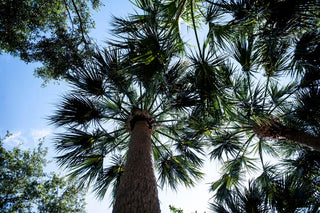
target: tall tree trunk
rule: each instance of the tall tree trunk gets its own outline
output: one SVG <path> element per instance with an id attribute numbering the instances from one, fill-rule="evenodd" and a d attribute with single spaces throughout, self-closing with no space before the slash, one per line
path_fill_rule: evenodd
<path id="1" fill-rule="evenodd" d="M 294 129 L 288 128 L 286 128 L 281 131 L 281 136 L 286 139 L 301 145 L 304 146 L 314 149 L 320 152 L 320 137 L 317 137 L 306 132 Z"/>
<path id="2" fill-rule="evenodd" d="M 254 132 L 261 138 L 271 138 L 278 139 L 282 138 L 288 140 L 289 140 L 300 145 L 314 149 L 318 151 L 320 151 L 320 137 L 312 135 L 310 133 L 293 128 L 287 127 L 281 123 L 279 119 L 272 119 L 267 122 L 260 124 L 255 124 L 254 127 Z"/>
<path id="3" fill-rule="evenodd" d="M 131 137 L 129 145 L 129 149 L 126 163 L 123 175 L 120 180 L 120 184 L 116 196 L 115 204 L 113 209 L 113 213 L 159 213 L 160 209 L 158 197 L 157 186 L 153 165 L 151 139 L 152 129 L 146 120 L 137 120 L 135 123 L 131 133 Z"/>

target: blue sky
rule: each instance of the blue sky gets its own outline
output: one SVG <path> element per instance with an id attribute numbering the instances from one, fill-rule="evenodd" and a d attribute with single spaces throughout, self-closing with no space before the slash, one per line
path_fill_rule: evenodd
<path id="1" fill-rule="evenodd" d="M 33 70 L 40 64 L 26 64 L 18 59 L 4 53 L 0 58 L 0 136 L 4 136 L 7 130 L 15 134 L 6 141 L 5 145 L 9 148 L 22 143 L 23 148 L 34 147 L 40 137 L 47 136 L 45 145 L 50 148 L 49 157 L 53 157 L 55 154 L 52 148 L 52 141 L 53 133 L 57 131 L 54 126 L 50 126 L 46 118 L 53 113 L 61 95 L 69 88 L 62 81 L 58 84 L 49 83 L 45 88 L 41 88 L 42 80 L 38 79 L 33 76 Z M 212 164 L 207 163 L 203 171 L 208 175 L 198 186 L 191 189 L 187 189 L 182 186 L 178 187 L 178 191 L 172 191 L 168 189 L 159 190 L 159 195 L 162 212 L 166 213 L 169 212 L 169 205 L 184 209 L 185 213 L 195 212 L 202 213 L 207 210 L 208 199 L 213 195 L 208 193 L 209 183 L 217 179 L 218 169 L 214 163 Z M 125 16 L 130 11 L 132 11 L 132 7 L 128 0 L 109 0 L 104 2 L 105 6 L 101 8 L 100 12 L 94 14 L 96 24 L 96 28 L 91 34 L 99 43 L 106 40 L 110 31 L 111 14 L 118 16 Z M 87 211 L 97 213 L 103 212 L 107 213 L 112 211 L 109 207 L 109 198 L 107 197 L 102 201 L 98 201 L 94 199 L 94 195 L 90 194 L 87 199 Z M 60 172 L 57 167 L 52 164 L 50 169 Z"/>

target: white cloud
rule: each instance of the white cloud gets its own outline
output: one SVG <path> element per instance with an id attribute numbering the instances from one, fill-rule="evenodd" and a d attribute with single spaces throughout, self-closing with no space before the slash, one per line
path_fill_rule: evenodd
<path id="1" fill-rule="evenodd" d="M 39 139 L 49 136 L 52 134 L 52 130 L 49 128 L 44 128 L 42 129 L 32 129 L 29 131 L 27 132 L 30 134 L 26 134 L 26 131 L 19 131 L 11 133 L 11 135 L 5 139 L 3 141 L 6 147 L 11 148 L 18 146 L 23 149 L 33 148 L 39 143 Z"/>
<path id="2" fill-rule="evenodd" d="M 3 140 L 4 144 L 6 144 L 8 146 L 12 147 L 17 146 L 21 146 L 21 145 L 26 143 L 27 141 L 27 139 L 26 138 L 22 136 L 22 132 L 20 131 L 18 132 L 12 133 L 10 136 Z"/>
<path id="3" fill-rule="evenodd" d="M 52 130 L 49 128 L 45 128 L 43 129 L 32 129 L 31 132 L 31 136 L 35 142 L 38 142 L 39 139 L 46 137 L 52 134 Z"/>

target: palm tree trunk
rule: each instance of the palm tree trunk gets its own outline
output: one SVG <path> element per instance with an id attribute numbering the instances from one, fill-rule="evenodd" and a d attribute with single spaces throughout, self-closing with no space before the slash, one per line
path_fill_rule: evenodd
<path id="1" fill-rule="evenodd" d="M 151 213 L 159 213 L 160 211 L 156 180 L 154 172 L 152 153 L 151 138 L 152 130 L 146 120 L 140 120 L 135 122 L 134 128 L 131 133 L 131 139 L 129 145 L 129 149 L 126 163 L 123 176 L 121 177 L 119 187 L 116 195 L 116 199 L 113 211 L 113 213 L 142 213 L 146 212 Z"/>
<path id="2" fill-rule="evenodd" d="M 320 151 L 320 137 L 317 137 L 306 132 L 294 129 L 288 128 L 284 128 L 281 132 L 280 137 L 282 137 L 286 139 L 301 145 L 304 146 L 311 148 L 315 150 Z"/>
<path id="3" fill-rule="evenodd" d="M 261 138 L 269 138 L 280 139 L 280 138 L 284 139 L 289 140 L 300 145 L 311 148 L 315 150 L 320 151 L 320 138 L 319 136 L 315 136 L 307 132 L 303 131 L 293 128 L 288 127 L 282 124 L 279 119 L 273 119 L 268 122 L 263 123 L 259 125 L 257 124 L 254 125 L 254 132 Z"/>

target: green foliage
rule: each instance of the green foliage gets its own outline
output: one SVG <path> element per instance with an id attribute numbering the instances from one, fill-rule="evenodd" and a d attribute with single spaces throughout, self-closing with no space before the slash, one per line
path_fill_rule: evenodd
<path id="1" fill-rule="evenodd" d="M 155 129 L 152 138 L 155 167 L 159 173 L 158 179 L 161 185 L 169 184 L 174 190 L 179 182 L 192 187 L 202 175 L 198 168 L 202 165 L 206 144 L 211 159 L 217 159 L 224 163 L 221 178 L 212 183 L 211 189 L 218 200 L 223 201 L 242 184 L 247 173 L 260 171 L 265 182 L 272 179 L 269 173 L 277 168 L 268 165 L 266 155 L 277 158 L 293 159 L 303 145 L 320 151 L 319 108 L 319 60 L 316 56 L 319 52 L 320 33 L 314 30 L 319 28 L 319 17 L 320 5 L 318 1 L 305 1 L 299 0 L 292 2 L 279 0 L 271 1 L 185 1 L 160 1 L 138 0 L 133 2 L 139 9 L 139 13 L 131 14 L 126 18 L 114 18 L 114 32 L 116 39 L 109 43 L 109 48 L 96 51 L 89 61 L 73 70 L 68 76 L 74 90 L 66 96 L 51 120 L 55 125 L 66 127 L 67 133 L 61 134 L 57 141 L 57 149 L 63 153 L 59 158 L 61 165 L 71 168 L 71 176 L 79 178 L 82 184 L 106 180 L 106 184 L 94 183 L 99 196 L 103 196 L 109 185 L 117 186 L 118 180 L 123 171 L 121 163 L 125 161 L 131 124 L 136 116 L 135 112 L 145 113 L 153 118 L 149 120 Z M 242 206 L 233 205 L 231 212 L 243 212 L 252 207 L 245 204 L 251 200 L 257 203 L 255 211 L 264 211 L 267 206 L 257 198 L 262 189 L 257 183 L 252 183 L 245 192 L 248 196 L 237 195 L 234 199 L 242 202 Z M 196 47 L 187 49 L 188 43 L 183 42 L 180 26 L 182 21 L 193 29 L 196 41 Z M 205 31 L 203 25 L 208 25 L 208 33 L 202 45 L 197 33 Z M 103 164 L 105 158 L 111 161 L 112 166 L 105 168 Z M 291 180 L 285 176 L 285 180 L 278 178 L 276 184 Z M 115 160 L 113 156 L 124 156 L 121 160 Z M 257 188 L 257 194 L 249 194 Z M 307 141 L 316 141 L 310 146 Z M 226 200 L 231 206 L 233 200 Z"/>
<path id="2" fill-rule="evenodd" d="M 184 97 L 180 96 L 180 87 L 190 87 L 190 82 L 186 82 L 188 66 L 176 58 L 182 44 L 176 39 L 171 37 L 170 26 L 164 25 L 160 10 L 156 3 L 152 4 L 148 1 L 143 1 L 146 7 L 141 14 L 132 15 L 125 19 L 115 18 L 114 23 L 114 31 L 118 40 L 114 40 L 108 48 L 96 51 L 92 60 L 68 75 L 68 79 L 74 88 L 69 94 L 65 96 L 56 113 L 51 118 L 52 123 L 60 127 L 65 127 L 66 133 L 59 134 L 56 143 L 56 149 L 62 153 L 58 158 L 61 165 L 69 168 L 71 177 L 78 180 L 83 186 L 92 184 L 99 197 L 103 197 L 110 185 L 116 189 L 122 173 L 132 129 L 135 122 L 140 119 L 146 119 L 154 132 L 152 136 L 152 142 L 155 166 L 158 172 L 158 181 L 160 186 L 167 184 L 175 190 L 179 183 L 191 188 L 204 175 L 200 170 L 203 161 L 200 157 L 204 154 L 203 147 L 204 143 L 199 140 L 199 134 L 189 127 L 187 122 L 189 109 L 195 106 L 194 100 L 187 103 L 181 101 Z M 143 115 L 148 115 L 148 119 L 144 118 Z"/>
<path id="3" fill-rule="evenodd" d="M 37 207 L 38 211 L 43 213 L 48 212 L 56 213 L 65 212 L 85 212 L 84 191 L 79 189 L 77 185 L 67 181 L 63 178 L 61 178 L 55 174 L 51 175 L 50 174 L 50 178 L 42 182 L 41 185 L 40 197 L 37 202 Z"/>
<path id="4" fill-rule="evenodd" d="M 43 170 L 47 162 L 45 158 L 48 150 L 42 147 L 43 141 L 33 150 L 23 150 L 18 147 L 14 147 L 11 151 L 4 148 L 3 141 L 5 138 L 0 140 L 0 175 L 0 208 L 1 212 L 31 212 L 36 209 L 40 212 L 84 212 L 84 191 L 80 189 L 74 184 L 55 174 L 46 174 Z"/>
<path id="5" fill-rule="evenodd" d="M 72 68 L 83 65 L 83 61 L 88 54 L 90 55 L 91 49 L 90 39 L 88 35 L 89 30 L 94 27 L 94 22 L 90 16 L 90 9 L 88 5 L 90 1 L 93 8 L 97 10 L 101 2 L 98 0 L 59 0 L 53 1 L 37 0 L 19 0 L 15 1 L 5 0 L 0 2 L 0 52 L 8 53 L 19 57 L 26 62 L 41 62 L 43 66 L 37 69 L 35 75 L 42 77 L 46 81 L 53 79 L 58 79 L 62 77 Z"/>
<path id="6" fill-rule="evenodd" d="M 319 150 L 318 144 L 320 140 L 318 116 L 319 110 L 318 104 L 319 86 L 319 60 L 311 56 L 319 50 L 319 34 L 312 28 L 319 25 L 319 12 L 320 4 L 316 1 L 296 1 L 286 8 L 288 1 L 261 1 L 205 1 L 204 5 L 209 9 L 204 12 L 204 16 L 208 22 L 209 30 L 205 41 L 210 45 L 210 51 L 227 56 L 219 63 L 210 68 L 229 70 L 229 85 L 225 83 L 216 87 L 223 91 L 215 97 L 210 97 L 205 103 L 209 106 L 208 102 L 212 104 L 219 100 L 219 107 L 212 109 L 217 113 L 212 113 L 211 120 L 216 120 L 218 112 L 223 112 L 215 126 L 211 126 L 208 139 L 210 143 L 210 158 L 221 160 L 224 164 L 222 174 L 220 179 L 212 183 L 211 190 L 215 192 L 215 198 L 220 201 L 225 200 L 232 193 L 234 189 L 242 185 L 245 175 L 252 172 L 258 172 L 267 173 L 268 165 L 266 161 L 266 155 L 276 158 L 293 158 L 301 147 L 294 145 L 288 141 L 305 146 L 312 137 L 316 142 L 312 148 Z M 233 210 L 214 209 L 218 212 L 245 212 L 235 204 Z M 301 137 L 297 136 L 289 138 L 285 133 L 290 131 L 298 131 Z M 215 81 L 210 79 L 211 85 L 202 89 L 207 92 L 211 91 Z M 211 79 L 221 73 L 212 72 Z M 202 65 L 200 68 L 206 71 L 211 70 Z M 202 88 L 203 82 L 195 88 Z M 200 51 L 205 55 L 201 58 L 210 54 Z M 204 108 L 205 112 L 209 112 L 208 108 Z M 230 201 L 234 199 L 240 200 L 234 196 Z M 255 154 L 257 158 L 251 157 Z"/>
<path id="7" fill-rule="evenodd" d="M 319 150 L 320 132 L 320 74 L 320 35 L 318 30 L 320 22 L 320 2 L 310 0 L 275 0 L 271 1 L 255 0 L 232 1 L 166 0 L 137 0 L 131 2 L 139 9 L 139 13 L 131 14 L 126 18 L 114 18 L 114 32 L 116 39 L 109 43 L 109 47 L 93 51 L 93 45 L 87 35 L 88 30 L 93 27 L 87 0 L 34 1 L 30 0 L 0 2 L 0 50 L 18 56 L 26 62 L 42 62 L 43 66 L 37 70 L 37 75 L 46 79 L 66 77 L 73 86 L 71 93 L 66 95 L 51 120 L 55 125 L 66 127 L 66 132 L 59 135 L 56 142 L 56 148 L 61 154 L 58 158 L 60 164 L 70 168 L 70 176 L 78 179 L 80 187 L 92 183 L 99 197 L 103 197 L 110 185 L 115 195 L 125 162 L 131 126 L 134 120 L 140 118 L 135 112 L 143 112 L 153 118 L 148 121 L 156 128 L 152 138 L 155 167 L 159 173 L 158 180 L 161 185 L 168 184 L 175 190 L 179 183 L 192 187 L 203 175 L 199 169 L 203 163 L 206 147 L 211 159 L 217 159 L 224 163 L 221 178 L 212 183 L 211 190 L 215 192 L 215 198 L 222 203 L 213 206 L 217 212 L 264 212 L 274 209 L 280 212 L 291 212 L 300 208 L 317 208 L 319 192 L 318 152 L 300 149 L 313 138 L 317 142 L 312 148 Z M 10 159 L 19 156 L 30 164 L 18 163 L 11 169 L 23 168 L 27 174 L 34 173 L 35 178 L 26 183 L 24 179 L 15 180 L 19 186 L 28 185 L 25 192 L 16 191 L 24 198 L 37 194 L 38 184 L 35 179 L 44 175 L 41 168 L 30 167 L 41 159 L 31 152 L 27 154 L 15 148 L 5 159 Z M 266 155 L 276 158 L 283 157 L 293 173 L 284 173 L 280 176 L 275 175 L 280 168 L 266 163 Z M 193 29 L 197 45 L 194 49 L 182 39 L 181 22 Z M 247 173 L 261 171 L 260 177 L 243 190 L 239 188 Z M 206 24 L 208 32 L 202 46 L 198 36 Z M 98 8 L 100 0 L 90 0 L 94 9 Z M 9 180 L 26 175 L 18 173 L 5 179 Z M 18 204 L 29 210 L 32 204 Z M 51 185 L 59 181 L 52 176 Z M 172 211 L 180 212 L 183 210 L 172 207 Z M 292 200 L 286 200 L 284 195 L 288 196 Z M 44 152 L 40 146 L 38 152 Z M 17 187 L 12 190 L 21 190 Z"/>
<path id="8" fill-rule="evenodd" d="M 183 210 L 181 208 L 177 208 L 171 205 L 169 205 L 169 208 L 172 213 L 183 213 Z"/>
<path id="9" fill-rule="evenodd" d="M 173 213 L 183 213 L 183 209 L 174 207 L 175 206 L 169 205 L 170 212 Z M 194 212 L 197 213 L 197 211 Z M 205 211 L 204 213 L 206 213 Z"/>
<path id="10" fill-rule="evenodd" d="M 308 150 L 301 150 L 298 157 L 292 160 L 288 160 L 280 172 L 271 167 L 266 167 L 264 173 L 254 180 L 249 182 L 248 187 L 240 186 L 230 191 L 222 197 L 224 199 L 216 199 L 215 203 L 211 203 L 211 209 L 215 212 L 226 212 L 224 213 L 243 212 L 267 213 L 270 212 L 317 212 L 320 210 L 319 189 L 319 169 L 319 155 L 317 152 Z"/>

